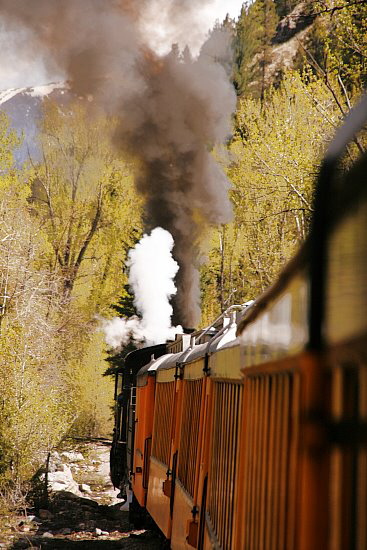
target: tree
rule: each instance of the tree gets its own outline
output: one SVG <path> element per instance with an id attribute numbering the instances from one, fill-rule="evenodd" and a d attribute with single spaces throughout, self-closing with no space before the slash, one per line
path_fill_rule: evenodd
<path id="1" fill-rule="evenodd" d="M 317 76 L 323 79 L 330 93 L 330 96 L 343 116 L 347 114 L 353 105 L 367 87 L 367 3 L 342 0 L 340 2 L 320 1 L 312 3 L 313 12 L 319 14 L 314 24 L 308 45 L 304 49 L 305 57 Z M 364 151 L 363 139 L 355 140 L 356 145 L 360 152 Z"/>
<path id="2" fill-rule="evenodd" d="M 277 15 L 281 18 L 291 13 L 294 8 L 299 2 L 299 0 L 275 0 L 275 4 Z"/>
<path id="3" fill-rule="evenodd" d="M 257 296 L 273 283 L 282 268 L 306 237 L 312 212 L 313 186 L 324 149 L 340 120 L 340 114 L 330 98 L 329 92 L 323 81 L 308 75 L 302 77 L 296 72 L 286 73 L 284 80 L 278 89 L 271 89 L 265 95 L 263 100 L 247 98 L 240 100 L 236 121 L 237 130 L 229 148 L 231 162 L 228 168 L 228 174 L 233 183 L 232 196 L 235 214 L 233 223 L 213 232 L 208 262 L 202 271 L 203 305 L 203 319 L 207 321 L 233 302 L 242 303 Z"/>
<path id="4" fill-rule="evenodd" d="M 88 118 L 85 107 L 79 103 L 62 107 L 49 102 L 46 106 L 41 136 L 42 162 L 34 167 L 31 198 L 35 213 L 46 230 L 53 248 L 50 264 L 63 277 L 63 294 L 65 302 L 81 299 L 85 303 L 94 295 L 93 305 L 97 308 L 102 306 L 106 293 L 111 301 L 116 295 L 117 288 L 121 288 L 121 267 L 133 231 L 140 226 L 140 204 L 133 190 L 132 173 L 129 163 L 120 159 L 113 151 L 110 140 L 115 122 L 103 117 Z"/>
<path id="5" fill-rule="evenodd" d="M 318 40 L 317 45 L 319 50 L 316 54 L 321 69 L 328 74 L 336 76 L 341 86 L 345 88 L 344 93 L 349 93 L 352 99 L 366 89 L 367 83 L 367 2 L 354 2 L 350 0 L 342 0 L 335 2 L 328 0 L 314 2 L 313 10 L 320 13 L 317 30 Z"/>
<path id="6" fill-rule="evenodd" d="M 21 141 L 18 137 L 15 132 L 10 129 L 8 117 L 4 112 L 0 111 L 0 179 L 2 187 L 7 184 L 8 177 L 14 167 L 13 150 L 20 145 Z"/>
<path id="7" fill-rule="evenodd" d="M 68 392 L 74 417 L 73 432 L 82 435 L 88 426 L 94 433 L 107 422 L 99 422 L 97 416 L 104 414 L 105 421 L 109 414 L 109 403 L 106 399 L 106 393 L 112 382 L 108 379 L 100 380 L 105 367 L 101 336 L 96 332 L 98 323 L 97 314 L 110 315 L 110 304 L 116 302 L 127 279 L 123 269 L 127 251 L 141 233 L 140 202 L 134 191 L 131 164 L 118 156 L 112 145 L 111 138 L 116 122 L 103 116 L 89 116 L 83 104 L 77 103 L 62 107 L 49 102 L 46 107 L 41 136 L 43 162 L 33 166 L 31 202 L 34 216 L 44 228 L 52 245 L 52 251 L 49 257 L 49 266 L 62 282 L 61 290 L 63 314 L 60 342 L 68 383 Z"/>
<path id="8" fill-rule="evenodd" d="M 43 458 L 43 453 L 57 442 L 67 428 L 69 410 L 66 396 L 63 391 L 65 385 L 57 343 L 57 331 L 60 309 L 52 307 L 57 301 L 59 284 L 56 277 L 47 267 L 45 260 L 48 248 L 47 237 L 30 216 L 27 198 L 30 192 L 29 188 L 11 164 L 10 146 L 15 140 L 7 141 L 8 152 L 6 165 L 8 170 L 0 177 L 0 253 L 1 292 L 0 311 L 0 393 L 1 397 L 0 416 L 0 482 L 10 478 L 13 482 L 32 474 Z M 5 131 L 2 136 L 10 136 Z"/>
<path id="9" fill-rule="evenodd" d="M 12 149 L 19 141 L 11 131 L 4 116 L 0 116 L 0 329 L 0 482 L 21 480 L 33 473 L 43 460 L 45 452 L 57 444 L 71 428 L 83 436 L 93 424 L 93 434 L 102 429 L 106 432 L 110 411 L 108 395 L 113 396 L 113 383 L 109 378 L 101 379 L 105 368 L 103 339 L 97 331 L 96 313 L 109 310 L 110 303 L 116 300 L 126 279 L 122 269 L 127 249 L 140 231 L 140 205 L 134 194 L 129 163 L 118 158 L 110 147 L 109 136 L 114 123 L 104 118 L 86 119 L 84 108 L 79 105 L 60 108 L 50 103 L 47 107 L 41 136 L 43 160 L 26 171 L 15 170 L 12 161 Z"/>
<path id="10" fill-rule="evenodd" d="M 238 95 L 242 96 L 251 95 L 257 97 L 263 97 L 265 90 L 268 86 L 266 78 L 266 73 L 267 67 L 271 61 L 271 42 L 275 32 L 278 20 L 275 4 L 273 0 L 256 0 L 253 2 L 243 4 L 240 16 L 235 28 L 234 47 L 234 82 Z"/>
<path id="11" fill-rule="evenodd" d="M 232 195 L 236 211 L 236 223 L 246 232 L 247 264 L 253 278 L 257 281 L 257 288 L 262 291 L 273 281 L 277 273 L 306 236 L 312 211 L 313 184 L 324 148 L 340 118 L 336 109 L 331 110 L 327 87 L 319 80 L 305 81 L 296 73 L 289 73 L 278 90 L 272 90 L 266 95 L 263 107 L 258 100 L 246 100 L 241 103 L 238 115 L 240 132 L 231 145 L 231 150 L 236 160 L 230 168 L 230 174 L 236 185 Z"/>
<path id="12" fill-rule="evenodd" d="M 261 45 L 261 21 L 258 3 L 254 2 L 249 4 L 247 2 L 243 4 L 238 21 L 235 26 L 234 45 L 234 83 L 238 96 L 249 95 L 253 82 L 259 77 L 259 69 L 257 65 L 253 63 L 254 56 L 259 53 Z"/>
<path id="13" fill-rule="evenodd" d="M 259 4 L 258 8 L 261 16 L 262 31 L 260 41 L 261 45 L 260 49 L 261 53 L 260 61 L 261 79 L 261 85 L 260 96 L 262 100 L 264 97 L 265 91 L 268 86 L 266 79 L 266 71 L 267 67 L 271 62 L 271 42 L 275 32 L 278 21 L 274 0 L 258 0 Z"/>

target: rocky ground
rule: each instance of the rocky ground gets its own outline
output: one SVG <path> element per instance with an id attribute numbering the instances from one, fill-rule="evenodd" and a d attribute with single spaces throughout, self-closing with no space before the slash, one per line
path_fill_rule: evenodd
<path id="1" fill-rule="evenodd" d="M 156 532 L 141 530 L 135 530 L 128 520 L 128 504 L 122 505 L 109 479 L 109 444 L 105 441 L 79 443 L 76 450 L 75 442 L 72 447 L 52 454 L 49 461 L 47 482 L 48 488 L 48 498 L 41 500 L 41 504 L 32 509 L 26 507 L 18 512 L 17 518 L 9 518 L 0 532 L 0 548 L 12 550 L 21 549 L 46 549 L 50 550 L 65 549 L 128 549 L 132 550 L 145 549 L 153 550 L 162 548 L 163 544 Z M 41 474 L 39 486 L 42 498 L 45 484 L 45 474 Z"/>

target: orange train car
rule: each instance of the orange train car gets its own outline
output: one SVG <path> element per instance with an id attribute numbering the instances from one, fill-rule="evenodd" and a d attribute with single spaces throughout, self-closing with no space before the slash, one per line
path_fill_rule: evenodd
<path id="1" fill-rule="evenodd" d="M 152 357 L 158 357 L 166 352 L 166 346 L 163 344 L 145 348 L 128 353 L 123 357 L 119 355 L 109 360 L 112 364 L 109 372 L 114 374 L 115 378 L 115 422 L 112 445 L 110 455 L 110 474 L 111 480 L 114 486 L 120 488 L 120 496 L 123 500 L 127 500 L 127 491 L 130 486 L 130 479 L 133 466 L 134 453 L 135 425 L 136 385 L 136 376 L 141 367 L 147 364 Z M 136 500 L 134 496 L 134 505 Z"/>
<path id="2" fill-rule="evenodd" d="M 165 355 L 157 359 L 152 358 L 151 362 L 142 369 L 137 377 L 136 394 L 136 400 L 137 412 L 135 420 L 134 462 L 133 469 L 133 473 L 131 481 L 133 493 L 141 507 L 146 508 L 149 467 L 151 452 L 151 448 L 153 425 L 153 419 L 155 399 L 155 378 L 153 374 L 159 365 L 163 362 L 167 361 L 167 356 Z M 169 353 L 168 357 L 172 356 Z"/>
<path id="3" fill-rule="evenodd" d="M 365 550 L 367 544 L 367 155 L 363 156 L 343 177 L 338 176 L 337 166 L 349 141 L 367 117 L 367 98 L 351 115 L 331 146 L 321 169 L 316 195 L 314 219 L 310 237 L 294 260 L 288 265 L 272 288 L 248 307 L 226 313 L 207 330 L 183 337 L 166 346 L 165 354 L 136 368 L 136 398 L 135 436 L 129 481 L 138 510 L 152 517 L 172 549 L 275 550 Z"/>

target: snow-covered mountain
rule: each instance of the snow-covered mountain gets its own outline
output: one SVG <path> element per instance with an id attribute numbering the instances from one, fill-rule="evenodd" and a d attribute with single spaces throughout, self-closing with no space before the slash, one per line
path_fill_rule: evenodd
<path id="1" fill-rule="evenodd" d="M 39 152 L 37 134 L 38 136 L 38 123 L 40 119 L 42 110 L 42 103 L 46 97 L 54 99 L 62 103 L 67 100 L 69 94 L 67 85 L 63 82 L 47 84 L 46 85 L 29 88 L 21 88 L 9 89 L 0 91 L 0 110 L 5 112 L 9 117 L 11 125 L 19 135 L 23 133 L 24 137 L 21 147 L 14 151 L 14 155 L 17 165 L 21 165 L 27 159 L 30 154 L 33 159 L 38 159 Z"/>

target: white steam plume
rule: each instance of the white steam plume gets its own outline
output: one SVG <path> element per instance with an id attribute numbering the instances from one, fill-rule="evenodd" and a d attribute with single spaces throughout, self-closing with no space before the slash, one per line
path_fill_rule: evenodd
<path id="1" fill-rule="evenodd" d="M 129 319 L 117 318 L 102 321 L 102 327 L 106 336 L 106 342 L 110 347 L 117 348 L 127 344 L 130 339 L 150 345 L 164 342 L 170 339 L 174 339 L 175 333 L 182 332 L 182 327 L 171 327 L 171 319 L 173 310 L 169 299 L 176 294 L 176 288 L 174 284 L 174 278 L 179 268 L 171 253 L 174 243 L 172 236 L 169 232 L 157 226 L 149 235 L 145 234 L 137 245 L 129 252 L 127 264 L 129 268 L 129 282 L 135 297 L 134 303 L 142 318 L 141 320 L 135 317 Z"/>
<path id="2" fill-rule="evenodd" d="M 136 309 L 142 314 L 142 324 L 147 341 L 158 343 L 163 341 L 172 334 L 171 319 L 173 309 L 169 302 L 170 298 L 177 293 L 173 280 L 179 268 L 178 264 L 172 257 L 171 253 L 174 243 L 172 236 L 168 231 L 158 227 L 153 230 L 150 235 L 144 235 L 140 242 L 129 253 L 128 265 L 130 269 L 129 274 L 129 282 L 134 292 Z"/>
<path id="3" fill-rule="evenodd" d="M 135 316 L 129 319 L 116 317 L 112 319 L 108 320 L 98 317 L 98 319 L 101 323 L 102 329 L 105 334 L 105 340 L 108 347 L 113 349 L 118 350 L 127 345 L 131 339 L 138 343 L 143 343 L 145 339 L 141 325 L 141 321 Z"/>

